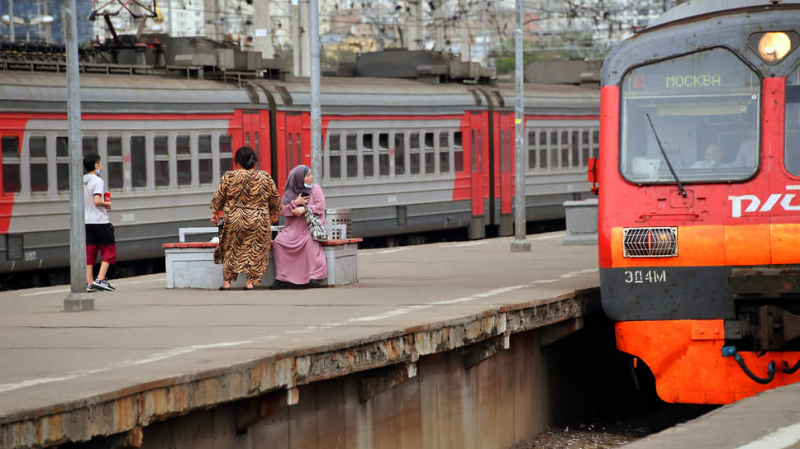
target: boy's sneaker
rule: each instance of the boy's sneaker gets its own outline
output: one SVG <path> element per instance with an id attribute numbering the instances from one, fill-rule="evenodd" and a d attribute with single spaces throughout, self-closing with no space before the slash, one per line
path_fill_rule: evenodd
<path id="1" fill-rule="evenodd" d="M 87 293 L 90 293 L 95 292 L 95 289 L 94 289 L 92 284 L 87 284 Z"/>
<path id="2" fill-rule="evenodd" d="M 115 288 L 109 284 L 107 280 L 103 280 L 97 279 L 93 282 L 92 286 L 93 288 L 106 291 L 115 291 Z"/>

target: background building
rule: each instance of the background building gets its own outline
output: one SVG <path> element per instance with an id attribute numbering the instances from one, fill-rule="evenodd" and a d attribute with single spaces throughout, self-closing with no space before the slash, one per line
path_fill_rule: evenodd
<path id="1" fill-rule="evenodd" d="M 446 51 L 462 55 L 462 60 L 470 60 L 497 67 L 501 74 L 513 54 L 516 7 L 516 0 L 319 0 L 321 53 L 323 68 L 354 60 L 357 54 L 395 47 Z M 559 59 L 601 59 L 616 43 L 643 28 L 654 18 L 674 5 L 677 0 L 524 0 L 525 13 L 524 24 L 526 60 Z M 275 53 L 291 67 L 294 47 L 301 47 L 307 38 L 308 0 L 158 0 L 158 17 L 145 22 L 144 33 L 164 33 L 177 37 L 201 36 L 211 39 L 237 42 L 244 49 L 253 49 L 256 37 L 268 38 Z M 47 12 L 56 19 L 50 27 L 34 25 L 30 27 L 30 40 L 62 42 L 62 8 L 65 0 L 15 0 L 14 15 L 29 20 Z M 100 16 L 93 22 L 89 20 L 94 1 L 78 0 L 79 38 L 82 42 L 112 37 L 105 22 Z M 110 17 L 118 34 L 135 34 L 141 21 L 123 11 Z M 16 26 L 16 40 L 27 39 L 26 26 Z M 120 3 L 111 3 L 104 10 L 112 14 L 120 10 Z M 8 0 L 0 0 L 0 14 L 8 14 Z M 2 37 L 8 40 L 9 26 L 2 25 Z M 140 4 L 152 8 L 152 0 L 137 0 Z M 255 17 L 255 8 L 270 15 Z M 143 12 L 134 0 L 131 4 L 134 11 Z M 260 17 L 261 24 L 257 30 L 255 24 Z"/>

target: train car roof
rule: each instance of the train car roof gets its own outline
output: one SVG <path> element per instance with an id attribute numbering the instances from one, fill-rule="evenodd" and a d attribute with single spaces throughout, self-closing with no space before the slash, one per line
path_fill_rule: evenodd
<path id="1" fill-rule="evenodd" d="M 170 79 L 159 76 L 137 76 L 80 74 L 82 112 L 101 112 L 132 113 L 140 112 L 179 113 L 195 112 L 206 113 L 229 111 L 234 107 L 250 103 L 247 91 L 215 81 L 176 79 Z M 65 74 L 33 72 L 2 71 L 0 77 L 0 110 L 34 112 L 62 112 L 66 110 L 67 95 Z"/>
<path id="2" fill-rule="evenodd" d="M 652 28 L 672 22 L 678 21 L 683 19 L 731 10 L 764 6 L 768 6 L 774 3 L 778 3 L 782 5 L 789 5 L 791 4 L 800 5 L 800 0 L 690 0 L 667 11 L 651 22 L 648 28 Z"/>
<path id="3" fill-rule="evenodd" d="M 571 85 L 539 84 L 524 84 L 524 106 L 526 115 L 597 115 L 600 107 L 600 93 L 598 87 L 584 87 Z M 497 105 L 502 109 L 511 110 L 515 109 L 516 91 L 514 84 L 501 84 L 490 90 L 495 90 L 503 97 L 503 105 Z"/>
<path id="4" fill-rule="evenodd" d="M 327 114 L 335 113 L 348 114 L 402 112 L 412 114 L 438 114 L 462 111 L 481 105 L 474 94 L 470 91 L 473 87 L 457 84 L 431 84 L 412 80 L 389 78 L 361 78 L 323 77 L 320 82 L 320 101 L 323 112 Z M 297 78 L 287 82 L 256 80 L 252 83 L 269 90 L 283 109 L 308 109 L 311 103 L 310 83 L 309 78 Z"/>

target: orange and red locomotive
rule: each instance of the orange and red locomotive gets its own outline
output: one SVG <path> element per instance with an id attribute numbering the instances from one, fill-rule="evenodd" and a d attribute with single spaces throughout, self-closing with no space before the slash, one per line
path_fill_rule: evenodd
<path id="1" fill-rule="evenodd" d="M 763 2 L 738 0 L 686 3 L 667 12 L 651 26 L 619 45 L 606 60 L 601 79 L 601 154 L 589 177 L 599 181 L 599 258 L 603 310 L 615 323 L 617 348 L 645 362 L 655 376 L 658 395 L 667 402 L 724 404 L 800 379 L 800 187 L 800 1 Z"/>

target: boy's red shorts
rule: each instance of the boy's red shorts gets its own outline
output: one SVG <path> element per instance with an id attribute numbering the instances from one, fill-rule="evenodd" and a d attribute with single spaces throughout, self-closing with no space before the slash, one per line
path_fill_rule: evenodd
<path id="1" fill-rule="evenodd" d="M 116 258 L 116 247 L 114 244 L 110 245 L 86 244 L 87 265 L 94 265 L 99 251 L 102 261 L 107 262 L 111 264 L 115 264 Z"/>

